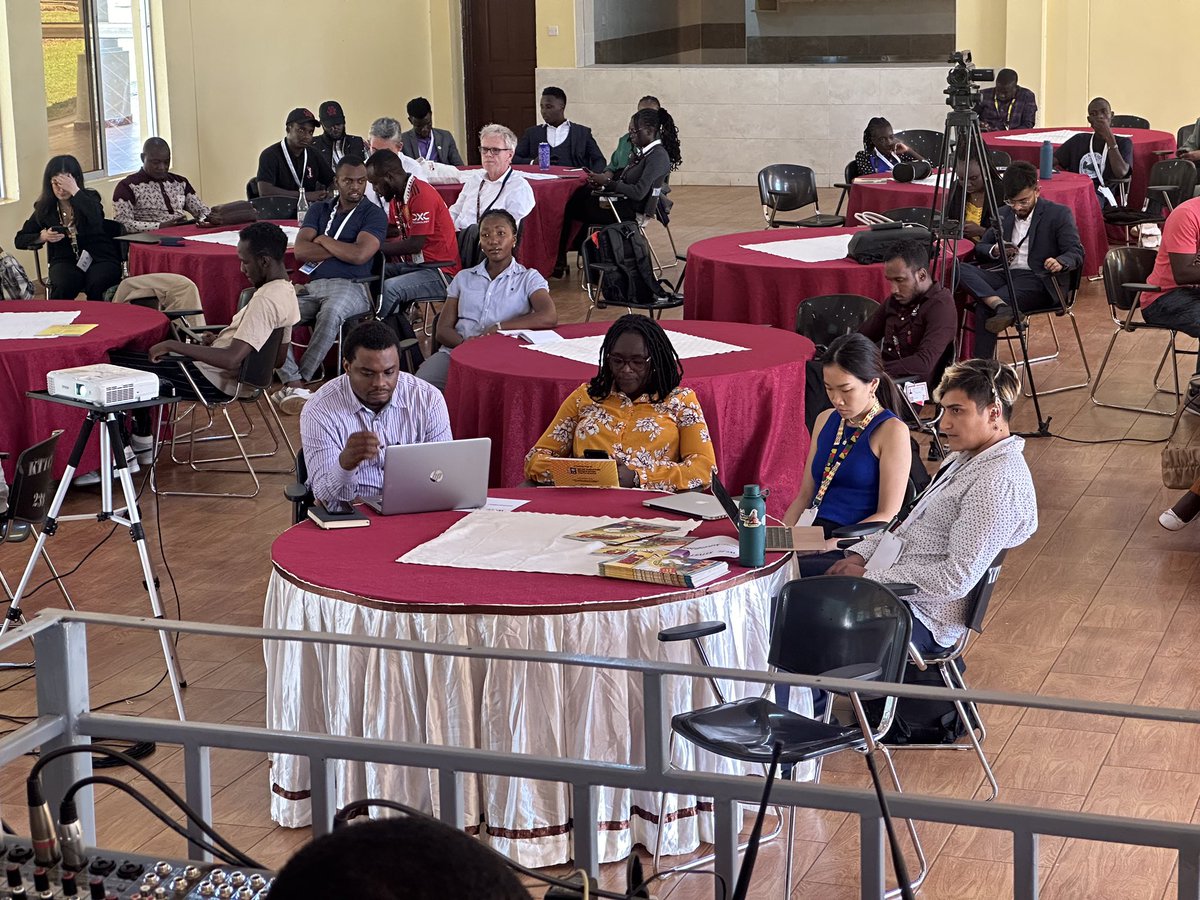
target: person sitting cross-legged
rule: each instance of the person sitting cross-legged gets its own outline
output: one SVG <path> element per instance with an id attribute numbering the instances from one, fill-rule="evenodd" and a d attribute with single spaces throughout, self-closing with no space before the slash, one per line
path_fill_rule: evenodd
<path id="1" fill-rule="evenodd" d="M 298 364 L 290 352 L 280 370 L 280 377 L 286 386 L 272 397 L 281 412 L 296 414 L 313 393 L 303 385 L 315 378 L 346 320 L 370 311 L 370 298 L 366 285 L 357 280 L 371 276 L 371 263 L 386 236 L 387 222 L 383 211 L 363 198 L 368 171 L 360 158 L 345 155 L 339 164 L 336 174 L 337 200 L 319 201 L 310 206 L 296 239 L 295 257 L 311 280 L 297 289 L 303 320 L 313 322 L 309 343 Z"/>
<path id="2" fill-rule="evenodd" d="M 527 268 L 513 258 L 516 245 L 517 224 L 512 215 L 505 209 L 494 209 L 484 215 L 480 223 L 480 242 L 485 258 L 479 265 L 459 271 L 449 286 L 446 301 L 439 315 L 436 337 L 442 348 L 425 360 L 415 374 L 444 391 L 449 371 L 451 350 L 467 341 L 504 330 L 553 328 L 557 323 L 557 312 L 544 277 L 534 269 Z"/>
<path id="3" fill-rule="evenodd" d="M 1072 212 L 1068 207 L 1040 197 L 1038 171 L 1031 164 L 1021 161 L 1012 164 L 1005 172 L 1002 181 L 1006 207 L 999 212 L 1000 228 L 990 227 L 976 246 L 976 259 L 983 264 L 991 264 L 991 269 L 964 263 L 959 268 L 960 284 L 975 300 L 975 357 L 988 358 L 994 355 L 997 335 L 1014 323 L 1014 303 L 1022 313 L 1052 309 L 1058 305 L 1056 290 L 1049 280 L 1064 271 L 1082 266 L 1084 253 Z M 1015 297 L 1011 292 L 1003 269 L 997 265 L 1001 253 L 1006 254 Z"/>

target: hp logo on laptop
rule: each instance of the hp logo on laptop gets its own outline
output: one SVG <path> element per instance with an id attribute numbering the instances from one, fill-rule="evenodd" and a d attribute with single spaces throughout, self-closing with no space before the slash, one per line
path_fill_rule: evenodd
<path id="1" fill-rule="evenodd" d="M 429 480 L 433 483 L 439 483 L 443 480 L 444 474 L 441 469 L 432 471 L 429 476 Z"/>

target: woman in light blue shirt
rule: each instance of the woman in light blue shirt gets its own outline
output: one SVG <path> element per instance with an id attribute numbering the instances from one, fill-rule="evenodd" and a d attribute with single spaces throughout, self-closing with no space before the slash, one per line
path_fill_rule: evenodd
<path id="1" fill-rule="evenodd" d="M 517 229 L 514 217 L 506 209 L 493 209 L 484 215 L 479 224 L 480 244 L 485 257 L 481 264 L 458 272 L 447 290 L 447 300 L 441 311 L 435 336 L 441 347 L 422 364 L 415 375 L 444 391 L 449 369 L 451 350 L 465 341 L 504 330 L 553 328 L 557 323 L 557 312 L 548 290 L 547 282 L 539 272 L 525 267 L 514 259 Z"/>

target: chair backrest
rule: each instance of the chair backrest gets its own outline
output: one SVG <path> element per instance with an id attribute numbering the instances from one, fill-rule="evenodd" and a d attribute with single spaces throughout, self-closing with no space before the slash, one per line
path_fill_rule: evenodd
<path id="1" fill-rule="evenodd" d="M 367 288 L 371 301 L 373 314 L 377 315 L 381 309 L 381 304 L 386 273 L 387 260 L 382 248 L 373 255 L 371 262 L 371 274 L 364 282 Z"/>
<path id="2" fill-rule="evenodd" d="M 985 616 L 1004 560 L 1008 550 L 1003 548 L 997 555 L 980 580 L 965 597 L 968 603 L 968 627 L 977 633 L 982 633 Z"/>
<path id="3" fill-rule="evenodd" d="M 40 525 L 44 521 L 52 496 L 53 479 L 52 474 L 56 447 L 61 431 L 56 431 L 48 438 L 24 450 L 17 459 L 14 479 L 8 502 L 9 508 L 4 515 L 4 519 Z"/>
<path id="4" fill-rule="evenodd" d="M 1127 311 L 1134 307 L 1138 294 L 1121 286 L 1126 283 L 1147 283 L 1153 269 L 1157 253 L 1154 249 L 1135 247 L 1117 247 L 1109 250 L 1105 258 L 1103 268 L 1103 278 L 1106 296 L 1109 306 L 1117 309 Z"/>
<path id="5" fill-rule="evenodd" d="M 988 154 L 989 162 L 993 168 L 1008 168 L 1012 163 L 1012 159 L 1011 154 L 1006 151 L 995 149 L 989 149 Z"/>
<path id="6" fill-rule="evenodd" d="M 880 583 L 851 576 L 821 576 L 790 581 L 781 591 L 772 629 L 768 662 L 784 672 L 803 675 L 816 675 L 844 666 L 859 664 L 878 665 L 883 670 L 879 680 L 902 683 L 912 626 L 911 615 L 906 605 Z"/>
<path id="7" fill-rule="evenodd" d="M 934 167 L 940 162 L 942 155 L 942 147 L 944 136 L 942 132 L 922 129 L 913 129 L 899 132 L 895 134 L 896 140 L 904 143 L 927 159 Z"/>
<path id="8" fill-rule="evenodd" d="M 478 224 L 472 224 L 457 233 L 457 242 L 460 260 L 463 268 L 471 268 L 483 261 L 484 256 L 480 243 L 480 233 Z"/>
<path id="9" fill-rule="evenodd" d="M 1166 193 L 1166 201 L 1172 209 L 1192 198 L 1197 182 L 1197 168 L 1191 161 L 1177 158 L 1160 160 L 1153 164 L 1148 177 L 1148 184 L 1151 188 L 1170 185 L 1173 189 Z M 1150 209 L 1164 216 L 1169 210 L 1164 207 L 1163 191 L 1150 190 L 1147 195 L 1150 203 Z"/>
<path id="10" fill-rule="evenodd" d="M 1058 290 L 1062 291 L 1065 304 L 1068 309 L 1073 307 L 1078 292 L 1082 282 L 1082 267 L 1077 267 L 1065 270 L 1053 279 L 1058 286 Z"/>
<path id="11" fill-rule="evenodd" d="M 1197 124 L 1193 122 L 1180 127 L 1177 131 L 1177 147 L 1181 146 L 1192 137 Z"/>
<path id="12" fill-rule="evenodd" d="M 1113 115 L 1111 122 L 1111 126 L 1115 128 L 1127 128 L 1150 129 L 1150 123 L 1146 118 L 1134 115 Z"/>
<path id="13" fill-rule="evenodd" d="M 795 332 L 809 338 L 817 347 L 826 347 L 840 336 L 854 332 L 878 309 L 879 305 L 875 300 L 860 295 L 848 294 L 814 296 L 801 302 L 797 310 Z"/>
<path id="14" fill-rule="evenodd" d="M 790 211 L 817 203 L 817 193 L 813 169 L 807 166 L 784 164 L 775 164 L 763 168 L 758 174 L 758 182 L 761 202 L 764 207 L 772 207 L 779 211 Z"/>
<path id="15" fill-rule="evenodd" d="M 239 375 L 239 383 L 244 386 L 262 390 L 270 387 L 285 328 L 281 327 L 275 329 L 259 349 L 248 354 L 241 364 Z"/>
<path id="16" fill-rule="evenodd" d="M 102 227 L 105 234 L 108 238 L 112 239 L 118 248 L 121 260 L 124 263 L 128 261 L 130 246 L 129 242 L 114 240 L 126 234 L 126 229 L 124 225 L 118 221 L 107 218 L 103 220 Z"/>
<path id="17" fill-rule="evenodd" d="M 928 207 L 903 207 L 885 211 L 883 215 L 895 222 L 906 222 L 931 227 L 933 219 L 933 210 Z"/>
<path id="18" fill-rule="evenodd" d="M 260 196 L 257 187 L 257 177 L 252 177 L 247 181 L 246 188 L 246 199 L 252 201 Z"/>
<path id="19" fill-rule="evenodd" d="M 263 197 L 255 195 L 250 200 L 257 213 L 259 220 L 275 220 L 296 219 L 298 199 L 284 196 L 273 196 Z"/>

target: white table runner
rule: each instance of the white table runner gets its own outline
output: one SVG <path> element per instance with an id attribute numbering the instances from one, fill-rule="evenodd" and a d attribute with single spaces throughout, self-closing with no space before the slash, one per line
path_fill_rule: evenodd
<path id="1" fill-rule="evenodd" d="M 801 262 L 813 263 L 843 259 L 847 257 L 849 243 L 853 235 L 845 234 L 764 243 L 741 245 L 743 249 L 751 250 Z"/>
<path id="2" fill-rule="evenodd" d="M 531 350 L 595 366 L 599 360 L 604 335 L 591 336 L 543 343 L 522 345 L 524 349 Z M 681 332 L 667 331 L 667 335 L 681 360 L 735 352 L 745 351 L 747 348 Z"/>

